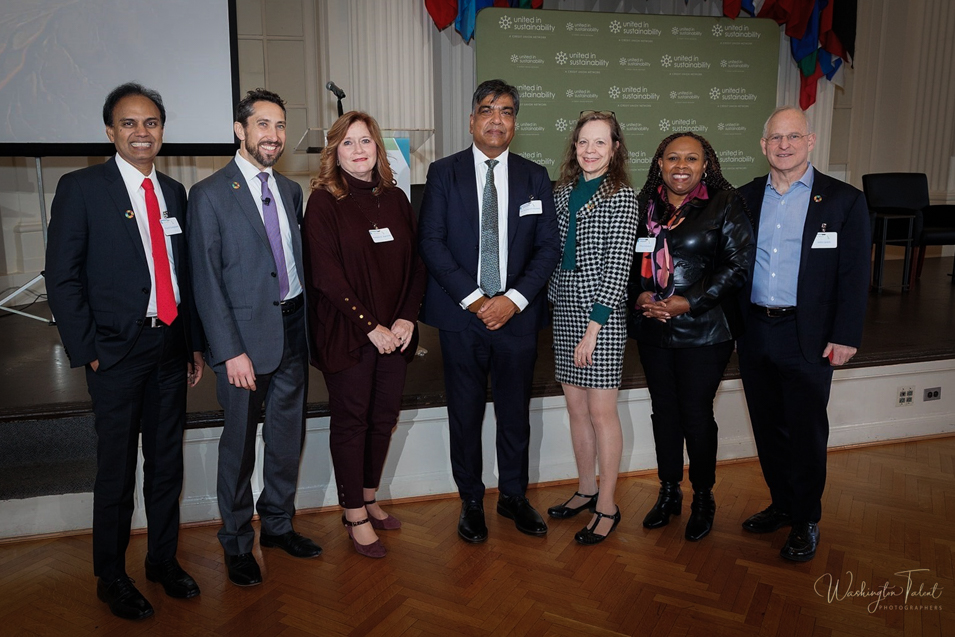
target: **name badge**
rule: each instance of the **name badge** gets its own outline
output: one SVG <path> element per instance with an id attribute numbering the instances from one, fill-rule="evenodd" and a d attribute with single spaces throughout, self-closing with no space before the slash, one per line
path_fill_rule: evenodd
<path id="1" fill-rule="evenodd" d="M 818 232 L 811 247 L 814 249 L 832 249 L 837 248 L 837 232 Z"/>
<path id="2" fill-rule="evenodd" d="M 653 252 L 655 247 L 656 239 L 653 237 L 644 237 L 637 239 L 636 245 L 635 252 L 640 253 L 646 253 Z"/>
<path id="3" fill-rule="evenodd" d="M 368 230 L 374 243 L 380 243 L 389 242 L 394 240 L 389 228 L 381 228 L 377 229 Z"/>
<path id="4" fill-rule="evenodd" d="M 170 236 L 182 233 L 182 230 L 177 219 L 173 217 L 165 217 L 160 220 L 165 236 Z"/>
<path id="5" fill-rule="evenodd" d="M 542 214 L 542 204 L 540 200 L 531 200 L 520 206 L 519 215 L 521 217 L 529 215 L 538 215 Z"/>

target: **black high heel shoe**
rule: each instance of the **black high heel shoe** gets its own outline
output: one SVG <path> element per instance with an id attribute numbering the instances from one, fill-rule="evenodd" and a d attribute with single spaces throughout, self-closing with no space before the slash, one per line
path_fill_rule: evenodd
<path id="1" fill-rule="evenodd" d="M 643 521 L 643 527 L 650 529 L 654 529 L 667 525 L 671 515 L 680 515 L 682 506 L 682 491 L 679 482 L 661 482 L 658 498 L 654 506 L 646 516 Z"/>
<path id="2" fill-rule="evenodd" d="M 597 499 L 599 492 L 592 495 L 587 495 L 576 492 L 572 497 L 562 504 L 549 508 L 547 512 L 550 517 L 558 519 L 566 519 L 575 516 L 587 508 L 591 512 L 595 511 Z M 584 505 L 574 508 L 567 507 L 567 504 L 575 497 L 580 497 L 589 499 Z"/>
<path id="3" fill-rule="evenodd" d="M 597 517 L 595 521 L 590 525 L 585 527 L 575 535 L 575 541 L 583 545 L 594 545 L 603 541 L 615 530 L 621 519 L 621 515 L 618 507 L 616 507 L 616 513 L 612 516 L 598 511 L 594 511 Z M 613 519 L 613 523 L 606 535 L 601 535 L 594 532 L 594 531 L 603 518 Z"/>

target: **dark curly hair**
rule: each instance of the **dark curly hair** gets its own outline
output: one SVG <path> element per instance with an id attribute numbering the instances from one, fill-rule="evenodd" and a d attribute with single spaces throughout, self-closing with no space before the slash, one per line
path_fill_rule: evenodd
<path id="1" fill-rule="evenodd" d="M 577 160 L 576 147 L 582 127 L 592 121 L 605 121 L 609 125 L 611 136 L 611 141 L 617 144 L 617 148 L 612 152 L 607 170 L 605 181 L 609 187 L 608 195 L 613 195 L 623 186 L 630 186 L 629 172 L 627 164 L 628 153 L 621 128 L 614 115 L 608 112 L 592 111 L 581 116 L 570 136 L 569 143 L 562 163 L 560 175 L 557 181 L 557 186 L 573 185 L 582 173 L 582 169 Z"/>
<path id="2" fill-rule="evenodd" d="M 736 188 L 731 185 L 722 174 L 720 164 L 716 153 L 709 142 L 701 135 L 688 131 L 680 131 L 672 134 L 662 140 L 651 160 L 646 181 L 638 194 L 639 209 L 638 224 L 645 223 L 649 204 L 657 194 L 657 190 L 663 182 L 662 173 L 659 163 L 668 145 L 675 140 L 682 137 L 689 137 L 698 141 L 704 150 L 705 161 L 707 165 L 702 180 L 708 188 L 736 192 Z M 740 198 L 746 216 L 753 222 L 753 218 L 744 201 Z"/>

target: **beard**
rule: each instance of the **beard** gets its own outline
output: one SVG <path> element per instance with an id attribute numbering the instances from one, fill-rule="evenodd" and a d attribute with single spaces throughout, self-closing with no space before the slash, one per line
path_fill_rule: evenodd
<path id="1" fill-rule="evenodd" d="M 271 167 L 280 159 L 284 150 L 284 146 L 281 147 L 273 157 L 269 157 L 262 154 L 259 150 L 258 145 L 254 146 L 251 145 L 247 138 L 244 143 L 246 151 L 263 167 Z"/>

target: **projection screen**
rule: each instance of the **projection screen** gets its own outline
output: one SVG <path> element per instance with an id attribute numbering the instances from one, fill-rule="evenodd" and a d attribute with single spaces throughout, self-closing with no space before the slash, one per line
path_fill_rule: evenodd
<path id="1" fill-rule="evenodd" d="M 162 155 L 230 155 L 235 149 L 231 115 L 239 91 L 234 0 L 4 0 L 0 15 L 0 156 L 98 156 L 114 152 L 105 135 L 101 109 L 108 91 L 125 82 L 135 81 L 161 92 L 167 112 Z"/>

